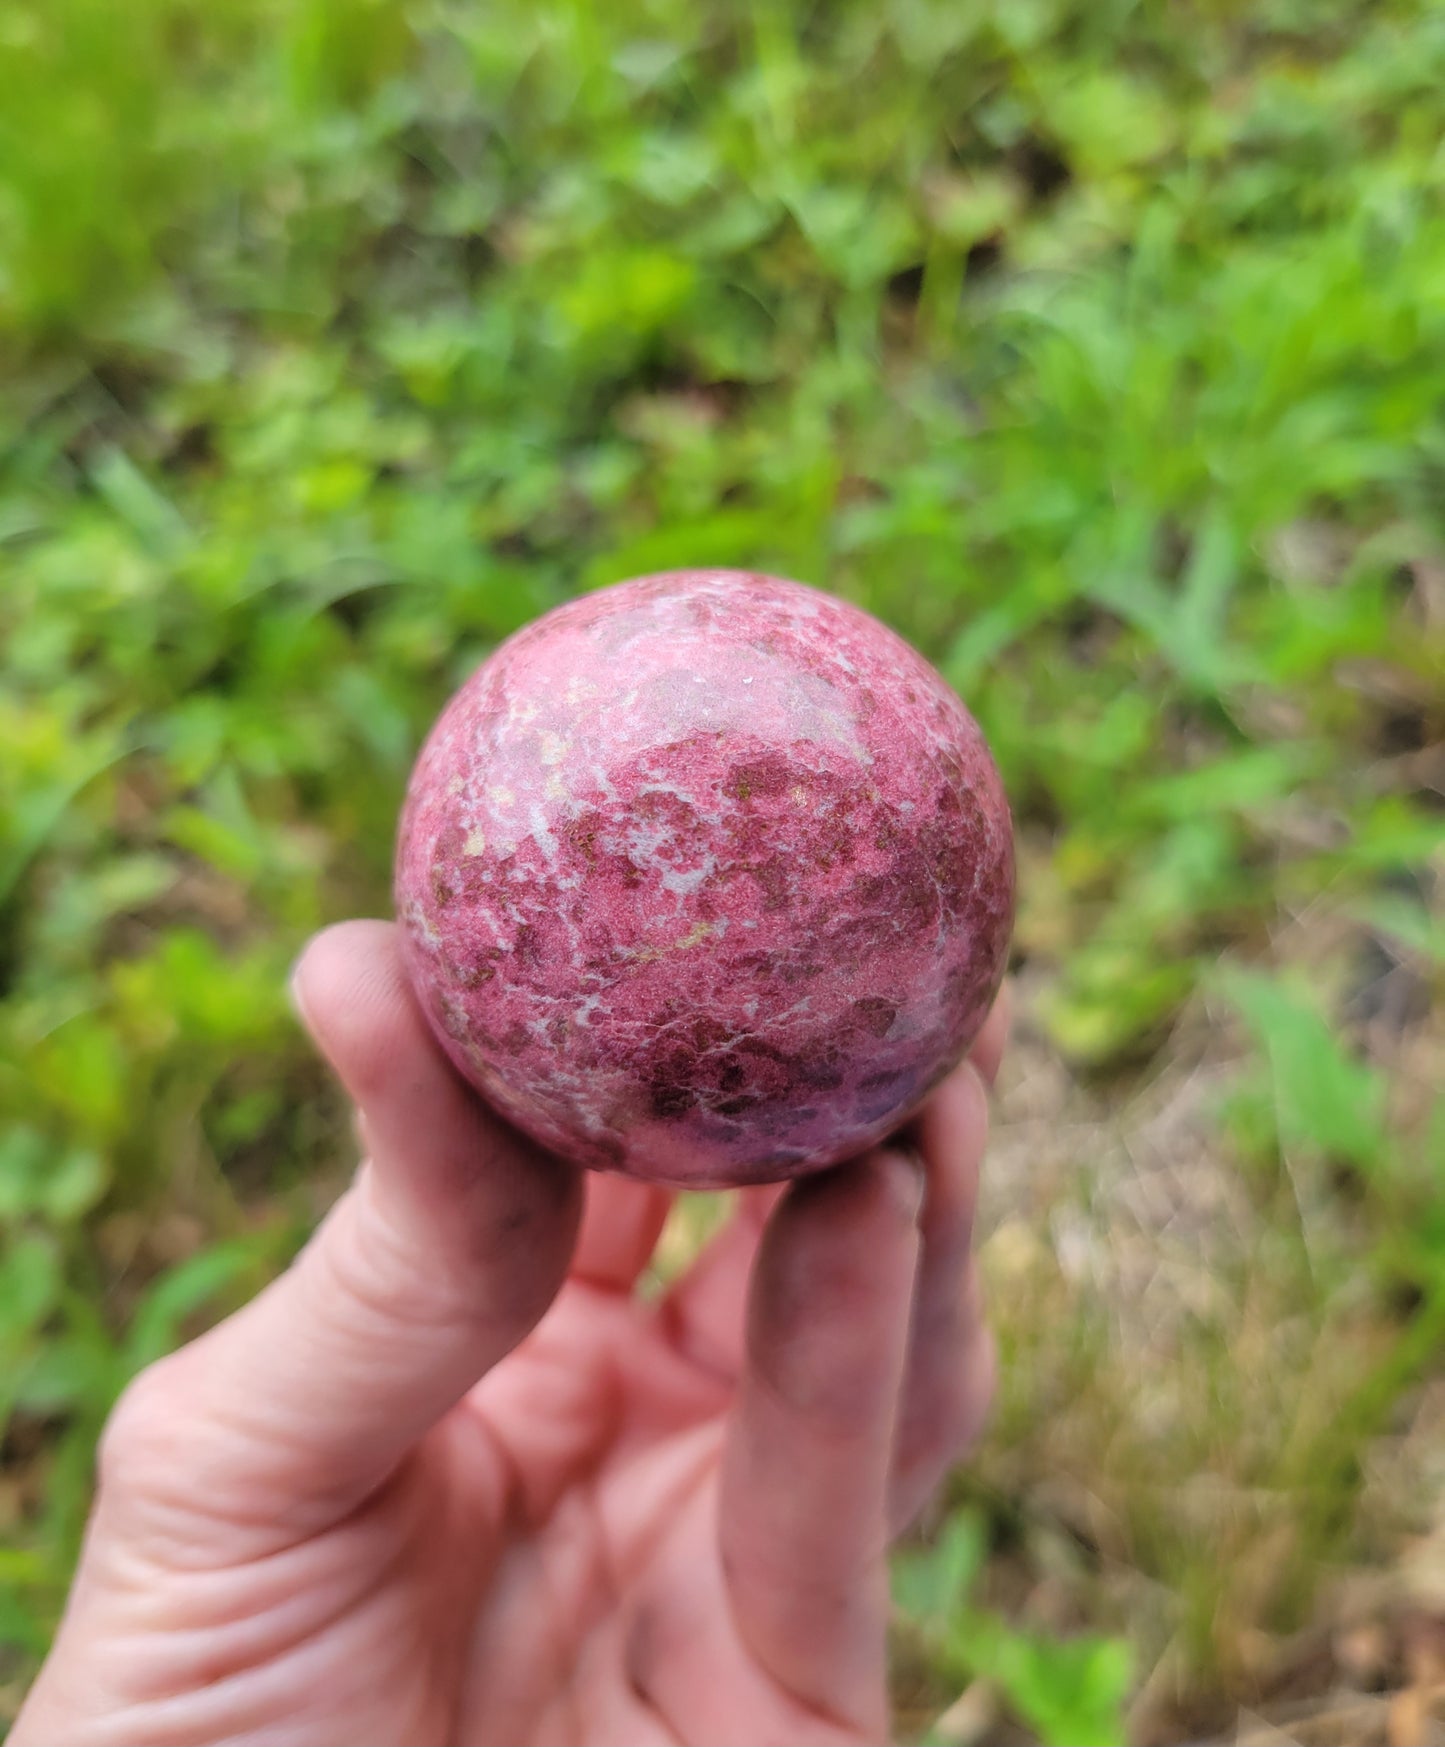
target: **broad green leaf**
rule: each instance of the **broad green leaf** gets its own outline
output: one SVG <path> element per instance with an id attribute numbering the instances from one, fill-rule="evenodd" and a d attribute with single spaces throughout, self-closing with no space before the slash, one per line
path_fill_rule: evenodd
<path id="1" fill-rule="evenodd" d="M 87 1408 L 95 1412 L 104 1412 L 116 1395 L 125 1377 L 113 1344 L 78 1335 L 60 1335 L 35 1348 L 18 1374 L 15 1391 L 18 1404 L 33 1413 L 47 1415 Z"/>
<path id="2" fill-rule="evenodd" d="M 123 1348 L 128 1370 L 137 1371 L 179 1345 L 189 1318 L 228 1295 L 256 1269 L 259 1251 L 256 1244 L 238 1241 L 209 1248 L 168 1270 L 147 1292 L 136 1312 Z"/>
<path id="3" fill-rule="evenodd" d="M 1310 1001 L 1293 988 L 1262 973 L 1233 968 L 1217 972 L 1218 987 L 1244 1017 L 1269 1065 L 1280 1140 L 1287 1146 L 1308 1146 L 1327 1156 L 1369 1167 L 1379 1161 L 1384 1141 L 1382 1123 L 1385 1089 L 1380 1075 L 1348 1054 Z"/>
<path id="4" fill-rule="evenodd" d="M 1421 904 L 1397 895 L 1382 894 L 1351 906 L 1351 913 L 1365 925 L 1396 940 L 1409 950 L 1438 965 L 1445 962 L 1445 921 Z"/>
<path id="5" fill-rule="evenodd" d="M 974 1581 L 982 1567 L 987 1551 L 985 1526 L 976 1511 L 956 1510 L 949 1515 L 932 1544 L 923 1548 L 909 1548 L 895 1555 L 891 1565 L 894 1605 L 924 1625 L 942 1625 L 965 1604 Z"/>
<path id="6" fill-rule="evenodd" d="M 0 1348 L 11 1347 L 37 1328 L 54 1309 L 60 1297 L 62 1281 L 59 1253 L 54 1243 L 38 1232 L 14 1236 L 0 1253 Z"/>

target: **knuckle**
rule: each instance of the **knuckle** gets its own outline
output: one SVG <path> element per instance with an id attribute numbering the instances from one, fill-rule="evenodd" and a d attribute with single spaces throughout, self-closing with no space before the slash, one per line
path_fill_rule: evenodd
<path id="1" fill-rule="evenodd" d="M 403 1233 L 378 1205 L 368 1173 L 342 1204 L 303 1258 L 324 1301 L 345 1305 L 362 1325 L 444 1327 L 465 1319 L 469 1310 L 468 1296 L 441 1256 L 429 1254 L 408 1234 Z"/>
<path id="2" fill-rule="evenodd" d="M 174 1463 L 178 1434 L 187 1417 L 184 1387 L 173 1355 L 149 1365 L 129 1382 L 113 1408 L 100 1438 L 97 1461 L 98 1484 L 102 1491 L 110 1493 L 135 1491 L 146 1477 Z"/>
<path id="3" fill-rule="evenodd" d="M 522 1196 L 520 1212 L 508 1201 L 494 1207 L 459 1195 L 450 1223 L 409 1220 L 381 1198 L 373 1170 L 366 1168 L 307 1257 L 313 1275 L 326 1299 L 350 1305 L 361 1322 L 383 1328 L 402 1326 L 426 1331 L 481 1325 L 493 1330 L 513 1329 L 518 1337 L 534 1324 L 555 1293 L 566 1254 L 544 1233 L 544 1242 L 528 1242 L 536 1210 L 536 1195 Z"/>

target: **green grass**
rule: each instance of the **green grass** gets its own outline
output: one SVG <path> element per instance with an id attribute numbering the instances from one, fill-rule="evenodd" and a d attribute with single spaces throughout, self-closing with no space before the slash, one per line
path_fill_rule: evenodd
<path id="1" fill-rule="evenodd" d="M 1022 1060 L 1065 1090 L 1074 1158 L 996 1214 L 989 1246 L 1006 1360 L 1000 1416 L 951 1507 L 977 1540 L 977 1568 L 914 1585 L 900 1680 L 918 1726 L 974 1681 L 1044 1740 L 1117 1739 L 1123 1691 L 1147 1688 L 1148 1716 L 1214 1719 L 1264 1689 L 1243 1645 L 1290 1640 L 1350 1565 L 1387 1571 L 1430 1507 L 1370 1491 L 1373 1451 L 1407 1425 L 1445 1320 L 1445 1100 L 1439 1092 L 1445 658 L 1445 236 L 1439 166 L 1445 15 L 1426 0 L 833 0 L 833 4 L 588 0 L 0 0 L 0 1647 L 0 1684 L 12 1705 L 64 1597 L 98 1425 L 125 1375 L 279 1267 L 345 1169 L 344 1117 L 286 1015 L 284 972 L 308 930 L 340 914 L 385 911 L 393 820 L 413 748 L 447 691 L 496 639 L 571 592 L 670 564 L 748 564 L 820 581 L 888 618 L 938 661 L 986 725 L 1016 805 L 1021 855 Z M 1158 1351 L 1057 1234 L 1080 1218 L 1112 1255 L 1122 1242 L 1098 1136 L 1181 1071 L 1213 1075 L 1192 1166 L 1228 1191 L 1230 1242 L 1199 1251 L 1212 1288 Z M 1003 1105 L 1004 1152 L 1029 1113 L 1022 1069 Z M 1063 1479 L 1099 1506 L 1092 1529 L 1056 1500 Z"/>

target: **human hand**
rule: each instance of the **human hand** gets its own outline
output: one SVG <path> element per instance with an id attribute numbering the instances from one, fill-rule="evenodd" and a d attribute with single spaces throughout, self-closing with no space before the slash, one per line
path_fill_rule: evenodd
<path id="1" fill-rule="evenodd" d="M 296 996 L 313 1036 L 355 1101 L 369 1162 L 291 1269 L 237 1315 L 141 1375 L 118 1406 L 101 1444 L 99 1493 L 78 1575 L 55 1646 L 11 1734 L 11 1747 L 138 1743 L 855 1743 L 886 1738 L 886 1548 L 981 1425 L 994 1367 L 970 1253 L 976 1176 L 1005 1023 L 997 1009 L 971 1055 L 911 1126 L 909 1139 L 786 1189 L 743 1192 L 730 1222 L 682 1280 L 651 1304 L 635 1293 L 669 1208 L 669 1192 L 618 1178 L 582 1177 L 505 1127 L 458 1080 L 433 1043 L 406 987 L 391 926 L 357 921 L 320 935 L 299 963 Z"/>

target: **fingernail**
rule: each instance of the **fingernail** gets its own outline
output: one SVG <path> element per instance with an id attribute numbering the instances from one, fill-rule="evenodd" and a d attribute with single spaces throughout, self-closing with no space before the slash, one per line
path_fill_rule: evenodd
<path id="1" fill-rule="evenodd" d="M 305 1030 L 311 1031 L 310 1016 L 306 1006 L 301 981 L 301 971 L 305 956 L 304 951 L 293 965 L 287 980 L 287 997 L 293 1012 Z"/>

